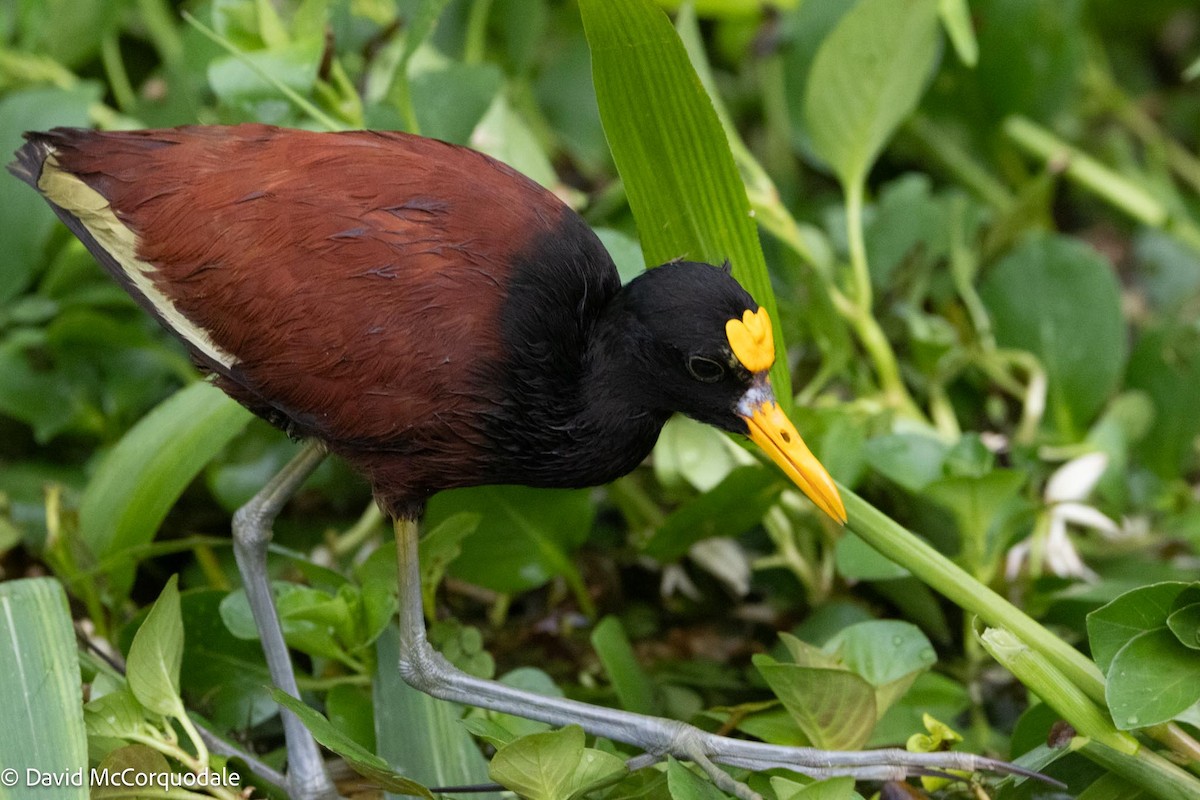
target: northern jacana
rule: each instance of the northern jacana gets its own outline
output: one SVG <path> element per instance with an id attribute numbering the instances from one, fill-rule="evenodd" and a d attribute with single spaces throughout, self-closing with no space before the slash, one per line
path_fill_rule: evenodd
<path id="1" fill-rule="evenodd" d="M 402 674 L 409 683 L 434 696 L 559 724 L 578 723 L 592 733 L 698 762 L 725 787 L 751 797 L 710 762 L 754 768 L 784 766 L 821 774 L 893 777 L 915 768 L 1004 768 L 999 763 L 965 754 L 835 753 L 728 739 L 677 722 L 531 694 L 460 673 L 427 645 L 421 609 L 415 523 L 430 495 L 445 488 L 486 484 L 576 487 L 600 484 L 630 471 L 648 454 L 668 416 L 676 412 L 754 440 L 827 515 L 846 521 L 836 487 L 777 405 L 766 375 L 775 358 L 771 321 L 724 268 L 678 260 L 650 270 L 622 287 L 612 261 L 588 226 L 552 194 L 501 163 L 467 149 L 402 133 L 367 132 L 319 133 L 244 125 L 103 133 L 68 128 L 29 134 L 10 170 L 41 193 L 68 227 L 126 290 L 178 338 L 224 391 L 270 422 L 312 442 L 234 519 L 235 550 L 274 680 L 283 690 L 299 695 L 266 578 L 266 548 L 274 515 L 329 449 L 366 476 L 381 507 L 395 519 L 400 568 Z M 285 712 L 292 795 L 304 799 L 334 794 L 315 744 L 299 722 Z"/>

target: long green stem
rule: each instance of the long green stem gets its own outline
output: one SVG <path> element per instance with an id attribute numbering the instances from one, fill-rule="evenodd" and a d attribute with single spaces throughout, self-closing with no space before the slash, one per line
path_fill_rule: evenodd
<path id="1" fill-rule="evenodd" d="M 1013 194 L 1002 182 L 990 173 L 927 116 L 918 113 L 913 115 L 904 126 L 903 131 L 911 137 L 920 147 L 927 154 L 958 182 L 991 207 L 999 211 L 1005 211 L 1011 208 L 1015 201 Z"/>
<path id="2" fill-rule="evenodd" d="M 176 17 L 167 0 L 138 0 L 138 17 L 146 29 L 150 39 L 163 63 L 169 67 L 176 65 L 182 60 L 184 53 L 184 46 L 182 37 L 178 31 Z"/>
<path id="3" fill-rule="evenodd" d="M 412 99 L 409 79 L 406 72 L 398 71 L 393 87 L 392 98 L 403 118 L 406 131 L 420 136 L 420 126 Z M 406 65 L 402 65 L 400 69 L 406 70 Z"/>
<path id="4" fill-rule="evenodd" d="M 853 301 L 859 313 L 869 315 L 873 306 L 873 293 L 866 253 L 863 211 L 865 188 L 863 180 L 859 179 L 851 182 L 845 186 L 847 235 L 851 268 L 852 292 Z"/>
<path id="5" fill-rule="evenodd" d="M 847 488 L 838 485 L 849 516 L 848 528 L 882 554 L 907 569 L 915 576 L 965 610 L 978 616 L 990 626 L 1004 628 L 1012 632 L 1031 648 L 1042 654 L 1075 685 L 1098 703 L 1105 704 L 1105 684 L 1103 674 L 1088 658 L 1052 633 L 1001 596 L 975 579 L 923 540 L 904 528 Z"/>
<path id="6" fill-rule="evenodd" d="M 191 741 L 197 754 L 195 759 L 194 768 L 199 772 L 209 770 L 209 753 L 203 738 L 190 718 L 185 709 L 181 709 L 181 713 L 176 717 Z"/>
<path id="7" fill-rule="evenodd" d="M 124 65 L 120 49 L 118 36 L 115 32 L 104 36 L 101 41 L 101 56 L 108 82 L 119 110 L 124 113 L 129 113 L 137 103 L 137 97 Z"/>
<path id="8" fill-rule="evenodd" d="M 863 217 L 865 187 L 863 179 L 857 179 L 845 185 L 847 235 L 851 269 L 850 308 L 840 308 L 847 316 L 873 364 L 882 389 L 890 404 L 911 416 L 924 420 L 924 415 L 916 405 L 903 382 L 895 353 L 873 315 L 873 291 L 867 258 Z"/>
<path id="9" fill-rule="evenodd" d="M 468 15 L 465 46 L 463 59 L 465 64 L 476 64 L 482 61 L 485 53 L 487 26 L 492 0 L 476 0 L 472 4 Z"/>
<path id="10" fill-rule="evenodd" d="M 358 549 L 362 544 L 373 536 L 381 532 L 385 519 L 377 504 L 371 501 L 353 526 L 335 539 L 332 543 L 330 549 L 335 556 L 342 557 Z"/>
<path id="11" fill-rule="evenodd" d="M 975 286 L 975 278 L 978 272 L 979 262 L 978 256 L 969 245 L 966 218 L 966 198 L 956 195 L 950 202 L 950 236 L 949 259 L 952 279 L 956 290 L 967 312 L 981 347 L 986 351 L 994 350 L 996 345 L 989 314 Z"/>
<path id="12" fill-rule="evenodd" d="M 1098 707 L 1096 714 L 1107 708 L 1104 676 L 1092 661 L 989 588 L 973 578 L 926 542 L 901 526 L 840 483 L 839 489 L 849 517 L 848 528 L 878 551 L 966 611 L 976 615 L 989 627 L 1005 629 L 1041 658 L 1045 670 L 1056 674 L 1057 696 L 1064 702 L 1088 699 Z M 1169 787 L 1160 797 L 1170 798 L 1193 797 L 1195 782 L 1187 773 L 1143 747 L 1138 753 L 1138 766 L 1123 765 L 1122 769 L 1148 769 L 1156 774 L 1156 785 Z M 1142 730 L 1145 734 L 1181 753 L 1195 753 L 1195 741 L 1177 728 L 1170 730 L 1170 726 L 1155 726 Z M 1110 738 L 1110 743 L 1128 751 L 1132 736 L 1121 732 L 1119 737 Z M 1107 722 L 1099 730 L 1107 730 L 1112 722 Z"/>
<path id="13" fill-rule="evenodd" d="M 330 131 L 344 130 L 345 126 L 322 111 L 306 98 L 260 67 L 232 43 L 184 10 L 181 14 L 185 20 L 209 39 L 231 54 L 305 113 Z"/>
<path id="14" fill-rule="evenodd" d="M 897 357 L 878 322 L 870 312 L 859 309 L 848 319 L 873 365 L 885 396 L 891 405 L 906 415 L 916 419 L 925 420 L 924 415 L 912 398 L 903 382 Z"/>
<path id="15" fill-rule="evenodd" d="M 1078 149 L 1061 140 L 1048 130 L 1021 116 L 1011 116 L 1004 121 L 1004 132 L 1022 148 L 1046 162 L 1049 168 L 1063 171 L 1068 177 L 1141 223 L 1169 232 L 1194 249 L 1200 252 L 1200 226 L 1183 212 L 1173 211 L 1140 186 Z"/>
<path id="16" fill-rule="evenodd" d="M 1151 750 L 1144 748 L 1133 757 L 1096 741 L 1090 741 L 1083 744 L 1081 752 L 1092 760 L 1124 778 L 1134 785 L 1140 787 L 1161 800 L 1194 800 L 1200 796 L 1200 781 L 1173 763 Z"/>
<path id="17" fill-rule="evenodd" d="M 1159 123 L 1125 92 L 1113 77 L 1110 63 L 1096 59 L 1084 74 L 1084 85 L 1103 110 L 1110 113 L 1149 149 L 1159 153 L 1171 171 L 1188 184 L 1193 191 L 1200 192 L 1200 159 L 1166 132 Z"/>
<path id="18" fill-rule="evenodd" d="M 991 627 L 983 631 L 978 640 L 997 661 L 1016 676 L 1027 688 L 1050 705 L 1081 734 L 1129 755 L 1137 753 L 1142 747 L 1130 733 L 1117 730 L 1106 712 L 1072 682 L 1046 658 L 1008 630 L 1003 628 Z"/>
<path id="19" fill-rule="evenodd" d="M 1045 128 L 1022 116 L 1015 115 L 1007 118 L 1003 124 L 1005 134 L 1024 150 L 1044 161 L 1050 168 L 1060 170 L 1073 180 L 1101 197 L 1112 205 L 1143 224 L 1158 228 L 1164 227 L 1170 218 L 1167 208 L 1147 191 L 1080 150 L 1063 141 Z"/>

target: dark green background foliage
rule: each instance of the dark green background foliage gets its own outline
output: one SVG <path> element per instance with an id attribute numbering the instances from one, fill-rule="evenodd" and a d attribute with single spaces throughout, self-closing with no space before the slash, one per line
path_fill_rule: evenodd
<path id="1" fill-rule="evenodd" d="M 1192 0 L 699 0 L 694 5 L 668 0 L 12 0 L 0 6 L 0 153 L 12 152 L 24 130 L 83 124 L 109 129 L 255 121 L 317 129 L 397 128 L 472 146 L 512 164 L 577 207 L 609 248 L 625 279 L 672 257 L 724 260 L 775 319 L 779 358 L 771 377 L 805 437 L 847 491 L 848 529 L 826 520 L 742 444 L 688 420 L 672 420 L 646 466 L 597 491 L 548 492 L 503 486 L 443 493 L 430 504 L 422 546 L 424 606 L 437 646 L 464 669 L 539 690 L 676 718 L 783 745 L 939 747 L 957 731 L 966 749 L 1022 759 L 1067 781 L 1070 797 L 1197 797 L 1200 710 L 1200 157 L 1200 11 Z M 32 190 L 0 176 L 0 599 L 34 610 L 0 626 L 0 670 L 62 665 L 40 718 L 62 720 L 45 738 L 65 768 L 85 762 L 197 771 L 206 755 L 194 742 L 193 720 L 271 765 L 282 759 L 280 725 L 226 536 L 230 517 L 294 452 L 296 445 L 203 382 L 181 349 L 99 269 Z M 278 522 L 272 562 L 283 621 L 318 738 L 371 780 L 396 792 L 495 779 L 531 798 L 720 796 L 679 762 L 621 777 L 622 748 L 567 730 L 449 706 L 410 692 L 395 672 L 395 583 L 389 535 L 361 480 L 333 461 L 322 466 Z M 741 778 L 768 798 L 851 798 L 855 787 L 782 773 Z M 86 652 L 75 676 L 65 591 L 73 618 L 127 656 L 128 675 Z M 36 686 L 2 681 L 0 724 L 19 728 Z M 1070 754 L 1044 746 L 1057 718 L 1090 738 Z M 0 745 L 0 765 L 20 765 L 37 751 L 26 741 Z M 1032 786 L 1003 782 L 999 797 L 1033 797 Z"/>

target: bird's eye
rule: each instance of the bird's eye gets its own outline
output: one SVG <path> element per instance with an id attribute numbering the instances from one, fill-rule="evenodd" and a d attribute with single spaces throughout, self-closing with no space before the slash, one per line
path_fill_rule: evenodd
<path id="1" fill-rule="evenodd" d="M 724 367 L 718 362 L 702 356 L 694 355 L 687 360 L 687 368 L 692 377 L 701 382 L 708 383 L 713 383 L 723 379 L 725 372 Z"/>

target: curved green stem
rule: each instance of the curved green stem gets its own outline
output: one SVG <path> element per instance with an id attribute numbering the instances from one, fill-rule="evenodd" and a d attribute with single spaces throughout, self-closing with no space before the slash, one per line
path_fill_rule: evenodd
<path id="1" fill-rule="evenodd" d="M 137 96 L 124 65 L 117 34 L 113 32 L 103 37 L 101 41 L 101 58 L 116 105 L 122 113 L 130 113 L 137 103 Z"/>
<path id="2" fill-rule="evenodd" d="M 896 354 L 873 315 L 873 293 L 866 251 L 863 221 L 863 209 L 865 188 L 863 180 L 859 179 L 847 183 L 845 187 L 847 234 L 851 269 L 850 303 L 834 303 L 851 324 L 873 364 L 882 390 L 890 405 L 910 416 L 924 420 L 925 416 L 915 403 L 903 382 Z"/>
<path id="3" fill-rule="evenodd" d="M 481 62 L 485 53 L 487 25 L 492 0 L 476 0 L 472 4 L 468 15 L 465 46 L 463 59 L 465 64 L 476 64 Z"/>
<path id="4" fill-rule="evenodd" d="M 976 196 L 994 209 L 1003 212 L 1011 208 L 1015 202 L 1013 194 L 1002 182 L 991 174 L 966 150 L 925 114 L 916 113 L 906 122 L 903 129 L 919 146 L 953 178 Z"/>
<path id="5" fill-rule="evenodd" d="M 858 314 L 870 315 L 873 305 L 873 295 L 866 253 L 863 220 L 863 210 L 865 187 L 862 180 L 855 180 L 845 186 L 847 234 L 852 275 L 852 295 Z"/>
<path id="6" fill-rule="evenodd" d="M 1170 220 L 1169 211 L 1160 201 L 1144 189 L 1077 148 L 1062 140 L 1050 131 L 1025 117 L 1014 114 L 1003 121 L 1004 133 L 1022 149 L 1045 162 L 1049 169 L 1063 172 L 1070 178 L 1142 224 L 1163 229 Z"/>

